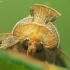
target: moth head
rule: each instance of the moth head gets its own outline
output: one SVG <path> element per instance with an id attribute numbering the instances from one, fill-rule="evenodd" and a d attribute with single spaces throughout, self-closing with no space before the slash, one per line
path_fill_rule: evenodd
<path id="1" fill-rule="evenodd" d="M 24 49 L 25 50 L 26 50 L 27 57 L 28 56 L 32 56 L 36 53 L 39 53 L 43 51 L 44 47 L 43 42 L 42 44 L 42 40 L 40 36 L 36 34 L 31 34 L 33 35 L 28 36 L 28 39 L 25 39 L 22 44 L 22 45 Z"/>

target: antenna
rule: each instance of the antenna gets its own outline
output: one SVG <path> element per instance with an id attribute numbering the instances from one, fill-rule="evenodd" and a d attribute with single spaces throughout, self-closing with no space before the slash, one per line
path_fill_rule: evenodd
<path id="1" fill-rule="evenodd" d="M 2 33 L 4 34 L 0 34 L 0 36 L 11 35 L 13 34 L 11 33 Z"/>
<path id="2" fill-rule="evenodd" d="M 58 48 L 56 49 L 63 54 L 69 61 L 70 63 L 70 58 L 63 52 Z"/>

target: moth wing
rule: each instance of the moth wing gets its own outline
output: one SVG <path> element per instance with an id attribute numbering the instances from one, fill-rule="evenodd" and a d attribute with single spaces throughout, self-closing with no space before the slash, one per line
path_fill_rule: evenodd
<path id="1" fill-rule="evenodd" d="M 2 42 L 0 45 L 0 49 L 6 49 L 12 46 L 13 46 L 19 42 L 21 41 L 15 36 L 10 36 L 8 37 L 4 40 Z"/>
<path id="2" fill-rule="evenodd" d="M 46 60 L 51 63 L 53 63 L 57 65 L 62 66 L 67 68 L 67 66 L 63 55 L 61 54 L 63 53 L 61 53 L 56 49 L 45 48 L 45 50 Z M 61 50 L 60 46 L 59 47 Z"/>
<path id="3" fill-rule="evenodd" d="M 45 55 L 46 61 L 48 61 L 50 63 L 55 63 L 56 56 L 57 54 L 55 50 L 57 49 L 45 48 L 44 51 L 45 49 L 44 53 L 45 51 Z"/>

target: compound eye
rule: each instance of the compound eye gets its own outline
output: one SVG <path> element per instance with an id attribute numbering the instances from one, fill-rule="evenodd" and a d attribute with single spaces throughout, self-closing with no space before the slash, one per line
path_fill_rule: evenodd
<path id="1" fill-rule="evenodd" d="M 23 45 L 23 47 L 26 51 L 28 48 L 28 44 L 29 40 L 25 39 L 27 40 L 24 40 Z"/>
<path id="2" fill-rule="evenodd" d="M 40 44 L 37 46 L 36 53 L 40 53 L 43 49 L 43 44 Z"/>

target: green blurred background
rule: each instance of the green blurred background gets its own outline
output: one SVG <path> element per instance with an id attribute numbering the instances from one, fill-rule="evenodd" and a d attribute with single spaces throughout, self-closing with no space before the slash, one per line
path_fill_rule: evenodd
<path id="1" fill-rule="evenodd" d="M 51 7 L 55 9 L 59 12 L 60 12 L 61 16 L 61 17 L 56 20 L 55 23 L 54 23 L 59 33 L 60 37 L 60 43 L 62 51 L 70 58 L 70 42 L 69 44 L 70 40 L 69 38 L 70 34 L 70 30 L 69 32 L 70 26 L 70 0 L 0 0 L 0 33 L 6 33 L 11 32 L 15 24 L 22 19 L 28 16 L 29 14 L 29 9 L 30 7 L 34 7 L 35 4 L 43 4 L 47 6 Z M 70 68 L 70 64 L 68 60 L 66 60 L 66 62 Z"/>

